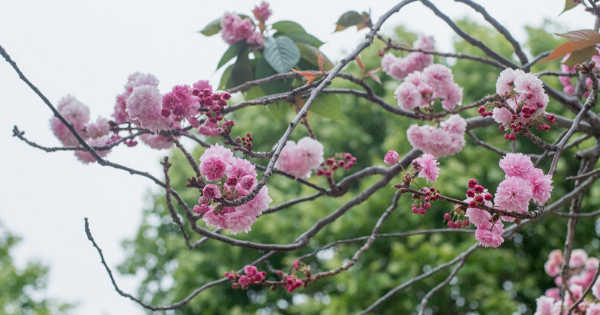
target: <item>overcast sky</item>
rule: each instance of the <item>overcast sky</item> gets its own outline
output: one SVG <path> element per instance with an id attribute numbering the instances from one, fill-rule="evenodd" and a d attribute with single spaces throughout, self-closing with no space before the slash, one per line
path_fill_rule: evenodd
<path id="1" fill-rule="evenodd" d="M 135 235 L 140 222 L 142 209 L 150 206 L 149 191 L 160 191 L 147 179 L 97 165 L 83 165 L 69 152 L 47 153 L 31 147 L 11 136 L 13 126 L 17 125 L 29 139 L 46 146 L 59 146 L 48 127 L 51 111 L 19 78 L 6 62 L 0 60 L 0 92 L 3 102 L 0 124 L 0 223 L 24 239 L 13 254 L 20 268 L 29 260 L 38 260 L 50 266 L 49 284 L 45 296 L 79 304 L 78 314 L 144 314 L 137 304 L 119 296 L 113 289 L 96 253 L 84 234 L 83 218 L 88 217 L 96 240 L 103 249 L 108 264 L 114 269 L 126 257 L 119 242 Z M 218 60 L 227 47 L 219 36 L 205 37 L 196 32 L 227 11 L 249 14 L 256 2 L 248 1 L 74 1 L 2 1 L 0 12 L 0 43 L 18 64 L 27 77 L 55 104 L 63 96 L 71 94 L 90 107 L 93 120 L 99 115 L 110 118 L 116 94 L 121 93 L 128 74 L 137 71 L 152 73 L 160 79 L 159 89 L 164 94 L 177 84 L 190 84 L 202 78 L 217 82 L 221 75 L 214 73 Z M 273 14 L 270 21 L 295 20 L 325 43 L 321 49 L 333 60 L 339 60 L 362 40 L 366 31 L 358 33 L 354 29 L 332 34 L 336 19 L 347 10 L 371 10 L 374 21 L 397 2 L 393 1 L 290 1 L 271 1 Z M 489 0 L 479 2 L 520 39 L 524 39 L 523 25 L 540 26 L 544 18 L 552 19 L 572 30 L 593 27 L 593 18 L 579 9 L 557 17 L 565 0 Z M 435 36 L 440 50 L 448 52 L 453 35 L 447 26 L 419 3 L 408 6 L 388 20 L 384 31 L 404 22 L 412 30 Z M 134 148 L 117 148 L 107 157 L 111 161 L 147 171 L 162 179 L 159 159 L 168 153 L 139 145 Z M 468 16 L 484 21 L 464 5 L 445 0 L 433 1 L 452 18 Z M 123 290 L 135 294 L 139 279 L 115 275 Z"/>

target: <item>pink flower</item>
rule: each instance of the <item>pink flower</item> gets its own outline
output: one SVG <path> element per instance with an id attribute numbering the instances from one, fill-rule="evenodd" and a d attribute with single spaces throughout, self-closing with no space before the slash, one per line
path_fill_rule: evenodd
<path id="1" fill-rule="evenodd" d="M 600 304 L 596 303 L 591 303 L 589 304 L 585 314 L 588 315 L 600 315 Z"/>
<path id="2" fill-rule="evenodd" d="M 201 163 L 200 168 L 201 173 L 206 177 L 208 181 L 213 181 L 218 180 L 224 175 L 226 171 L 228 166 L 225 161 L 221 158 L 217 156 L 211 156 Z"/>
<path id="3" fill-rule="evenodd" d="M 247 275 L 243 275 L 238 279 L 238 283 L 243 287 L 246 287 L 251 284 L 250 280 Z"/>
<path id="4" fill-rule="evenodd" d="M 434 51 L 435 49 L 435 41 L 433 37 L 434 36 L 425 36 L 421 34 L 419 34 L 417 40 L 413 43 L 413 47 L 417 49 L 419 49 L 427 51 Z"/>
<path id="5" fill-rule="evenodd" d="M 249 277 L 252 277 L 259 273 L 258 272 L 257 268 L 255 266 L 247 265 L 246 265 L 244 269 L 245 274 Z"/>
<path id="6" fill-rule="evenodd" d="M 399 154 L 397 152 L 389 150 L 384 158 L 384 162 L 389 165 L 394 165 L 398 162 L 399 158 Z"/>
<path id="7" fill-rule="evenodd" d="M 136 72 L 129 75 L 128 80 L 124 87 L 128 97 L 132 93 L 133 89 L 140 86 L 147 85 L 158 87 L 159 81 L 155 75 Z"/>
<path id="8" fill-rule="evenodd" d="M 412 83 L 408 82 L 404 82 L 395 90 L 395 97 L 398 102 L 398 104 L 402 109 L 407 110 L 412 110 L 421 104 L 421 95 L 417 89 Z"/>
<path id="9" fill-rule="evenodd" d="M 524 73 L 517 76 L 514 81 L 515 88 L 514 88 L 517 93 L 524 94 L 528 94 L 535 95 L 544 94 L 543 83 L 537 76 L 531 73 Z"/>
<path id="10" fill-rule="evenodd" d="M 539 203 L 544 203 L 550 199 L 551 193 L 553 189 L 552 184 L 552 175 L 545 175 L 541 169 L 535 168 L 530 172 L 529 181 L 532 188 L 532 196 L 533 200 Z"/>
<path id="11" fill-rule="evenodd" d="M 507 178 L 499 184 L 495 197 L 495 201 L 496 205 L 510 212 L 524 212 L 528 210 L 528 203 L 532 196 L 532 190 L 528 182 L 521 178 L 513 176 Z"/>
<path id="12" fill-rule="evenodd" d="M 208 199 L 219 198 L 221 198 L 221 193 L 219 189 L 216 185 L 212 184 L 208 184 L 204 187 L 203 192 L 203 196 Z"/>
<path id="13" fill-rule="evenodd" d="M 282 150 L 280 156 L 275 165 L 276 168 L 282 171 L 292 175 L 298 178 L 308 178 L 311 174 L 311 170 L 319 167 L 324 160 L 323 155 L 323 147 L 321 143 L 309 137 L 305 137 L 296 144 L 292 141 L 288 141 Z"/>
<path id="14" fill-rule="evenodd" d="M 592 288 L 592 293 L 596 299 L 600 299 L 600 281 L 596 281 Z"/>
<path id="15" fill-rule="evenodd" d="M 389 74 L 391 72 L 391 68 L 395 61 L 396 61 L 396 57 L 391 53 L 387 53 L 383 56 L 381 64 L 384 72 Z"/>
<path id="16" fill-rule="evenodd" d="M 257 50 L 263 49 L 265 40 L 263 35 L 259 32 L 253 32 L 246 40 L 246 42 L 251 45 L 252 49 Z"/>
<path id="17" fill-rule="evenodd" d="M 203 154 L 199 159 L 201 163 L 202 163 L 210 157 L 215 156 L 225 161 L 226 163 L 231 164 L 234 162 L 233 153 L 231 150 L 221 145 L 217 144 L 215 144 L 205 150 Z"/>
<path id="18" fill-rule="evenodd" d="M 265 186 L 263 186 L 255 198 L 249 202 L 241 206 L 237 208 L 239 208 L 246 213 L 256 216 L 260 215 L 262 212 L 262 210 L 268 208 L 268 206 L 272 201 L 268 194 L 268 188 Z"/>
<path id="19" fill-rule="evenodd" d="M 532 162 L 530 157 L 519 153 L 508 153 L 504 158 L 500 160 L 499 165 L 501 169 L 505 172 L 507 177 L 519 177 L 523 179 L 526 179 L 530 177 L 530 173 L 534 170 L 534 166 Z"/>
<path id="20" fill-rule="evenodd" d="M 91 138 L 98 138 L 107 135 L 109 135 L 110 131 L 110 127 L 107 119 L 100 116 L 99 116 L 96 121 L 95 123 L 90 123 L 85 127 L 86 133 L 87 136 Z"/>
<path id="21" fill-rule="evenodd" d="M 231 234 L 235 235 L 240 232 L 243 231 L 247 233 L 251 230 L 251 226 L 257 219 L 255 215 L 251 213 L 247 213 L 239 209 L 242 207 L 238 207 L 234 212 L 224 213 L 225 223 L 222 227 L 226 229 L 230 229 Z"/>
<path id="22" fill-rule="evenodd" d="M 80 135 L 85 138 L 87 136 L 82 132 L 86 123 L 88 123 L 90 114 L 89 108 L 74 97 L 69 95 L 67 95 L 60 100 L 57 105 L 57 109 L 59 112 L 69 123 L 73 125 Z M 65 146 L 78 146 L 79 144 L 76 138 L 67 127 L 56 117 L 52 117 L 50 120 L 50 126 L 53 133 L 63 144 Z"/>
<path id="23" fill-rule="evenodd" d="M 526 73 L 521 70 L 515 70 L 508 68 L 501 72 L 498 79 L 496 83 L 496 93 L 503 94 L 509 91 L 514 86 L 514 82 L 516 78 Z"/>
<path id="24" fill-rule="evenodd" d="M 223 39 L 230 45 L 238 41 L 243 40 L 251 36 L 254 31 L 254 26 L 249 18 L 243 19 L 234 13 L 225 13 L 221 21 Z"/>
<path id="25" fill-rule="evenodd" d="M 95 159 L 88 151 L 83 150 L 79 151 L 75 151 L 75 155 L 79 160 L 85 164 L 95 162 Z M 95 146 L 99 147 L 104 146 L 109 142 L 109 136 L 103 136 L 98 138 L 94 138 L 87 141 L 88 144 L 93 147 Z M 111 150 L 96 150 L 96 153 L 101 157 L 105 157 Z"/>
<path id="26" fill-rule="evenodd" d="M 494 108 L 492 111 L 493 115 L 492 116 L 495 121 L 506 127 L 507 127 L 513 122 L 512 113 L 506 108 L 502 107 L 500 108 Z"/>
<path id="27" fill-rule="evenodd" d="M 207 89 L 211 91 L 212 93 L 212 87 L 209 82 L 208 80 L 200 80 L 193 84 L 193 89 L 197 89 L 201 92 L 205 89 Z"/>
<path id="28" fill-rule="evenodd" d="M 588 259 L 588 255 L 587 254 L 584 250 L 580 249 L 574 249 L 571 254 L 571 258 L 569 261 L 569 267 L 572 268 L 579 268 L 584 266 L 587 259 Z"/>
<path id="29" fill-rule="evenodd" d="M 477 208 L 467 208 L 466 215 L 473 224 L 477 227 L 483 226 L 489 222 L 492 216 L 490 213 L 484 210 Z M 468 202 L 472 200 L 472 198 L 469 198 L 464 201 Z M 488 203 L 490 202 L 485 202 Z"/>
<path id="30" fill-rule="evenodd" d="M 255 6 L 255 7 L 252 11 L 257 20 L 261 21 L 265 21 L 269 18 L 272 13 L 267 2 L 263 1 L 260 5 Z"/>
<path id="31" fill-rule="evenodd" d="M 475 239 L 480 241 L 481 246 L 488 247 L 494 247 L 494 248 L 498 247 L 503 243 L 504 239 L 502 238 L 502 234 L 504 233 L 502 221 L 498 221 L 494 224 L 489 222 L 478 227 L 475 233 Z"/>
<path id="32" fill-rule="evenodd" d="M 143 134 L 139 136 L 139 137 L 143 143 L 154 149 L 159 149 L 157 150 L 166 149 L 170 149 L 174 146 L 174 142 L 170 141 L 165 137 L 158 134 L 154 134 L 146 133 L 148 134 Z"/>
<path id="33" fill-rule="evenodd" d="M 421 149 L 425 147 L 429 140 L 429 131 L 427 130 L 427 126 L 420 126 L 416 124 L 412 124 L 407 130 L 407 137 L 410 143 L 414 148 Z"/>
<path id="34" fill-rule="evenodd" d="M 536 298 L 537 306 L 536 311 L 533 315 L 559 315 L 561 309 L 560 302 L 557 306 L 553 298 L 545 296 L 540 296 L 537 300 Z"/>
<path id="35" fill-rule="evenodd" d="M 423 70 L 422 75 L 424 82 L 428 84 L 432 87 L 437 90 L 444 90 L 449 85 L 453 85 L 453 76 L 451 70 L 447 67 L 443 65 L 439 64 L 433 64 Z"/>
<path id="36" fill-rule="evenodd" d="M 443 130 L 449 133 L 454 134 L 464 135 L 466 128 L 467 123 L 465 119 L 463 119 L 460 115 L 454 114 L 439 124 L 442 126 Z"/>
<path id="37" fill-rule="evenodd" d="M 129 117 L 126 111 L 126 99 L 128 98 L 129 94 L 124 93 L 117 96 L 112 116 L 114 119 L 115 123 L 120 124 L 122 124 L 128 121 L 129 121 Z"/>
<path id="38" fill-rule="evenodd" d="M 546 273 L 547 274 L 552 277 L 556 277 L 559 274 L 560 270 L 560 265 L 552 263 L 553 262 L 547 261 L 544 265 L 544 269 Z"/>
<path id="39" fill-rule="evenodd" d="M 231 166 L 227 171 L 226 175 L 236 177 L 240 179 L 245 176 L 249 175 L 253 178 L 257 178 L 257 173 L 253 164 L 247 160 L 233 157 L 233 158 L 228 160 Z"/>
<path id="40" fill-rule="evenodd" d="M 250 190 L 254 185 L 256 181 L 255 178 L 255 176 L 250 175 L 246 175 L 241 178 L 240 183 L 241 188 L 245 190 Z"/>
<path id="41" fill-rule="evenodd" d="M 463 89 L 455 83 L 446 85 L 444 88 L 436 90 L 436 94 L 443 99 L 442 103 L 442 107 L 447 110 L 453 110 L 456 106 L 462 102 L 463 93 Z"/>
<path id="42" fill-rule="evenodd" d="M 162 97 L 157 87 L 150 85 L 144 85 L 133 88 L 132 92 L 126 102 L 126 110 L 130 118 L 131 119 L 138 119 L 142 127 L 150 129 L 152 131 L 156 131 L 168 129 L 170 125 L 169 121 L 162 117 L 160 113 L 162 106 Z"/>
<path id="43" fill-rule="evenodd" d="M 162 109 L 161 114 L 163 117 L 167 117 L 172 114 L 172 119 L 176 121 L 197 115 L 200 107 L 199 98 L 191 94 L 192 90 L 188 85 L 180 85 L 173 87 L 172 91 L 166 94 L 162 98 Z"/>
<path id="44" fill-rule="evenodd" d="M 424 154 L 423 156 L 414 160 L 418 166 L 419 173 L 418 176 L 420 178 L 425 178 L 429 181 L 434 182 L 436 181 L 439 174 L 440 168 L 436 166 L 439 165 L 434 156 L 430 154 Z"/>

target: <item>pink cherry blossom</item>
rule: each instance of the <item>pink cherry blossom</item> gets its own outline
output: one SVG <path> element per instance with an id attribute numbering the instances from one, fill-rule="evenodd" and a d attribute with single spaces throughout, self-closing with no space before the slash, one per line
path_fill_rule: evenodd
<path id="1" fill-rule="evenodd" d="M 309 137 L 305 137 L 296 144 L 292 141 L 288 141 L 282 150 L 280 156 L 275 165 L 276 168 L 282 171 L 292 175 L 298 178 L 306 178 L 310 177 L 312 169 L 318 168 L 324 160 L 323 155 L 323 147 L 321 143 Z"/>
<path id="2" fill-rule="evenodd" d="M 514 115 L 506 108 L 503 107 L 499 108 L 494 108 L 492 111 L 493 115 L 492 116 L 495 121 L 506 127 L 508 127 L 513 121 L 512 115 Z"/>
<path id="3" fill-rule="evenodd" d="M 418 177 L 421 178 L 425 178 L 429 181 L 434 182 L 436 181 L 439 175 L 440 168 L 436 166 L 440 165 L 439 164 L 433 155 L 429 154 L 424 154 L 423 156 L 414 160 L 418 166 L 418 172 L 419 170 Z"/>
<path id="4" fill-rule="evenodd" d="M 587 308 L 586 311 L 585 315 L 600 315 L 600 304 L 598 303 L 590 303 Z"/>
<path id="5" fill-rule="evenodd" d="M 495 197 L 495 201 L 496 205 L 501 207 L 501 208 L 510 212 L 524 212 L 528 210 L 528 205 L 532 195 L 532 190 L 527 180 L 515 176 L 507 177 L 507 178 L 499 184 Z"/>
<path id="6" fill-rule="evenodd" d="M 496 83 L 496 92 L 500 94 L 504 94 L 514 87 L 514 82 L 517 77 L 526 74 L 521 70 L 515 70 L 508 68 L 501 72 L 498 79 Z"/>
<path id="7" fill-rule="evenodd" d="M 482 226 L 488 223 L 490 220 L 492 216 L 490 213 L 484 210 L 477 208 L 467 208 L 466 215 L 473 224 L 477 227 Z M 473 198 L 469 198 L 464 201 L 468 202 L 472 200 L 473 200 Z M 489 201 L 485 202 L 489 204 Z"/>
<path id="8" fill-rule="evenodd" d="M 233 156 L 233 152 L 229 149 L 221 145 L 217 144 L 215 144 L 205 150 L 203 154 L 200 158 L 200 162 L 202 163 L 210 157 L 212 156 L 216 156 L 224 160 L 226 163 L 231 164 L 234 162 Z"/>
<path id="9" fill-rule="evenodd" d="M 409 82 L 404 82 L 395 90 L 395 97 L 400 107 L 405 110 L 412 110 L 421 104 L 421 95 L 417 89 L 416 86 Z"/>
<path id="10" fill-rule="evenodd" d="M 576 249 L 572 251 L 570 260 L 569 261 L 569 267 L 572 268 L 579 268 L 585 265 L 586 260 L 588 259 L 588 255 L 587 254 L 584 250 L 580 249 Z"/>
<path id="11" fill-rule="evenodd" d="M 433 36 L 427 36 L 420 34 L 419 34 L 417 39 L 413 44 L 413 48 L 419 49 L 427 51 L 434 51 L 435 49 L 435 41 Z"/>
<path id="12" fill-rule="evenodd" d="M 142 127 L 155 131 L 164 130 L 170 128 L 170 122 L 160 115 L 162 107 L 162 97 L 157 87 L 150 85 L 143 85 L 135 87 L 126 102 L 126 110 L 131 120 L 132 119 L 137 119 L 140 123 Z"/>
<path id="13" fill-rule="evenodd" d="M 504 241 L 502 234 L 504 233 L 502 221 L 498 221 L 494 224 L 489 222 L 479 226 L 475 232 L 475 239 L 480 241 L 481 246 L 488 247 L 499 247 Z"/>
<path id="14" fill-rule="evenodd" d="M 545 296 L 542 296 L 537 299 L 536 298 L 537 306 L 536 311 L 533 315 L 559 315 L 561 308 L 559 303 L 557 306 L 553 298 Z"/>
<path id="15" fill-rule="evenodd" d="M 422 80 L 432 87 L 437 90 L 441 90 L 446 89 L 448 85 L 453 85 L 453 75 L 451 70 L 446 66 L 439 64 L 433 64 L 423 70 L 422 75 Z"/>
<path id="16" fill-rule="evenodd" d="M 541 169 L 535 168 L 530 172 L 529 181 L 532 188 L 532 196 L 533 200 L 539 203 L 544 203 L 548 201 L 551 195 L 551 191 L 553 190 L 552 183 L 552 175 L 544 175 L 544 173 Z"/>
<path id="17" fill-rule="evenodd" d="M 79 160 L 85 164 L 95 162 L 95 158 L 87 151 L 83 150 L 75 151 L 75 155 Z M 106 136 L 102 136 L 102 137 L 90 139 L 86 142 L 92 147 L 96 146 L 98 147 L 105 146 L 108 142 L 110 137 Z M 111 150 L 96 150 L 96 153 L 101 157 L 105 157 Z"/>
<path id="18" fill-rule="evenodd" d="M 465 133 L 467 124 L 466 120 L 464 119 L 460 116 L 456 114 L 452 115 L 441 123 L 440 125 L 442 126 L 443 130 L 449 133 L 462 135 Z"/>
<path id="19" fill-rule="evenodd" d="M 399 154 L 397 152 L 389 150 L 384 158 L 384 162 L 389 165 L 394 165 L 398 162 L 399 158 Z"/>
<path id="20" fill-rule="evenodd" d="M 153 134 L 147 133 L 148 134 L 143 134 L 139 136 L 140 140 L 145 144 L 154 149 L 159 149 L 157 150 L 165 149 L 169 149 L 173 148 L 174 144 L 172 141 L 170 141 L 165 137 L 161 135 L 157 134 Z"/>
<path id="21" fill-rule="evenodd" d="M 259 20 L 261 21 L 265 21 L 269 18 L 272 13 L 267 2 L 263 1 L 258 5 L 256 6 L 255 7 L 252 12 L 253 12 L 255 17 Z"/>
<path id="22" fill-rule="evenodd" d="M 212 184 L 208 184 L 204 187 L 203 192 L 203 196 L 208 199 L 219 198 L 221 198 L 221 193 L 219 189 L 216 185 Z"/>
<path id="23" fill-rule="evenodd" d="M 200 107 L 199 98 L 191 94 L 192 90 L 188 85 L 178 85 L 173 87 L 172 91 L 166 94 L 162 98 L 162 107 L 161 116 L 166 117 L 172 114 L 172 119 L 176 121 L 197 115 Z"/>
<path id="24" fill-rule="evenodd" d="M 110 131 L 110 127 L 107 119 L 100 116 L 99 116 L 96 121 L 97 122 L 87 124 L 85 127 L 86 133 L 87 136 L 91 138 L 98 138 L 107 135 L 109 135 Z"/>
<path id="25" fill-rule="evenodd" d="M 525 179 L 529 178 L 530 174 L 534 169 L 534 166 L 532 162 L 530 157 L 522 154 L 523 153 L 508 153 L 505 157 L 500 160 L 499 165 L 501 169 L 505 172 L 507 177 L 513 176 L 518 177 Z"/>
<path id="26" fill-rule="evenodd" d="M 219 180 L 225 173 L 227 169 L 228 165 L 223 159 L 217 156 L 211 156 L 206 159 L 200 164 L 200 170 L 202 174 L 206 177 L 208 181 L 212 181 Z"/>

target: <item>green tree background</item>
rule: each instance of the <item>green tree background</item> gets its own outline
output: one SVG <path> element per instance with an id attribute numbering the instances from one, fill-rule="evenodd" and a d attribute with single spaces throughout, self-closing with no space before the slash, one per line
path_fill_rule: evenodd
<path id="1" fill-rule="evenodd" d="M 68 314 L 73 305 L 58 302 L 50 299 L 41 298 L 36 298 L 36 293 L 42 292 L 46 285 L 47 279 L 48 267 L 38 262 L 28 262 L 25 268 L 21 270 L 15 266 L 11 256 L 11 252 L 20 241 L 19 237 L 15 236 L 5 229 L 0 222 L 0 315 L 21 314 L 25 315 L 34 314 L 39 315 L 62 314 Z"/>
<path id="2" fill-rule="evenodd" d="M 232 290 L 229 285 L 220 285 L 202 293 L 182 308 L 175 310 L 175 314 L 340 314 L 358 312 L 398 285 L 453 258 L 476 242 L 472 234 L 447 233 L 399 238 L 380 238 L 349 271 L 310 284 L 308 288 L 289 293 L 281 288 L 271 292 L 268 287 L 251 286 L 249 290 Z M 532 314 L 535 310 L 535 299 L 554 286 L 553 279 L 544 274 L 543 265 L 550 251 L 563 246 L 566 233 L 565 218 L 547 216 L 523 229 L 497 249 L 480 249 L 474 253 L 452 282 L 432 297 L 429 304 L 433 314 Z M 166 305 L 183 299 L 195 289 L 222 276 L 224 272 L 240 268 L 261 255 L 256 251 L 224 244 L 210 240 L 194 251 L 187 249 L 177 226 L 172 222 L 162 194 L 148 195 L 153 201 L 153 206 L 143 211 L 143 218 L 136 237 L 123 243 L 129 257 L 119 267 L 120 273 L 145 275 L 137 293 L 144 301 L 157 305 Z M 378 106 L 350 95 L 338 95 L 343 115 L 340 119 L 328 119 L 311 113 L 309 120 L 320 141 L 325 144 L 325 157 L 331 157 L 337 152 L 349 152 L 358 159 L 356 166 L 344 175 L 372 165 L 383 165 L 383 157 L 388 150 L 395 150 L 402 154 L 412 149 L 406 138 L 406 129 L 416 121 L 403 117 L 390 115 Z M 338 198 L 321 197 L 312 202 L 299 204 L 282 211 L 260 217 L 248 234 L 237 234 L 236 239 L 265 243 L 287 244 L 314 223 L 378 180 L 380 176 L 370 176 L 353 185 L 349 194 Z M 504 175 L 496 165 L 501 157 L 476 145 L 467 137 L 467 144 L 459 154 L 440 159 L 442 174 L 434 186 L 445 195 L 460 199 L 464 198 L 468 180 L 474 177 L 493 193 Z M 268 261 L 276 269 L 288 269 L 297 257 L 333 241 L 369 235 L 374 224 L 391 201 L 395 190 L 383 189 L 317 234 L 308 248 L 289 253 L 278 253 Z M 295 113 L 290 105 L 283 103 L 266 110 L 263 106 L 250 107 L 233 114 L 234 134 L 253 133 L 255 151 L 270 150 Z M 446 64 L 452 68 L 456 82 L 464 89 L 463 104 L 469 104 L 494 92 L 499 69 L 465 60 L 437 58 L 435 62 Z M 400 205 L 382 227 L 381 233 L 403 232 L 446 227 L 441 216 L 453 206 L 438 200 L 424 216 L 411 214 L 409 196 L 402 196 Z M 447 277 L 451 268 L 412 285 L 375 309 L 376 314 L 415 314 L 419 301 L 429 290 Z M 462 19 L 456 23 L 464 30 L 507 58 L 516 59 L 508 42 L 496 30 Z M 314 272 L 337 268 L 352 256 L 363 243 L 356 243 L 337 246 L 305 261 Z M 178 150 L 169 153 L 173 166 L 170 171 L 172 184 L 189 204 L 196 204 L 198 191 L 183 187 L 193 172 Z M 272 205 L 314 193 L 311 189 L 281 176 L 273 175 L 268 184 Z M 527 27 L 527 48 L 533 56 L 556 47 L 563 42 L 544 30 L 556 26 L 547 21 L 540 27 Z M 596 256 L 600 242 L 595 231 L 595 219 L 586 219 L 579 222 L 574 248 L 582 248 Z M 391 104 L 395 104 L 393 93 L 399 82 L 381 73 L 382 85 L 367 79 L 374 92 Z M 510 144 L 494 126 L 472 132 L 478 137 L 503 150 L 511 150 Z M 379 67 L 382 59 L 376 55 L 385 46 L 378 40 L 360 55 L 368 71 Z M 580 165 L 573 153 L 591 146 L 594 141 L 588 140 L 564 154 L 565 162 L 558 167 L 572 175 Z M 391 37 L 400 42 L 412 43 L 417 35 L 400 25 Z M 481 56 L 485 55 L 456 36 L 453 46 L 457 52 Z M 589 211 L 597 206 L 600 187 L 591 187 L 581 212 Z M 555 181 L 552 202 L 573 188 L 573 182 Z M 540 149 L 523 137 L 516 142 L 519 152 L 542 153 Z M 573 118 L 573 114 L 551 99 L 548 111 Z M 531 71 L 559 70 L 558 61 L 535 66 Z M 331 87 L 360 89 L 358 85 L 337 79 Z M 561 130 L 554 128 L 540 137 L 551 142 Z M 290 138 L 296 140 L 308 135 L 306 129 L 300 126 Z M 360 77 L 360 69 L 352 62 L 345 71 Z M 557 77 L 544 77 L 547 84 L 561 89 Z M 314 176 L 308 180 L 319 185 L 326 185 L 325 178 Z M 478 115 L 474 109 L 460 114 L 465 118 Z M 198 147 L 192 153 L 198 159 L 204 149 Z M 259 264 L 259 270 L 267 270 L 265 264 Z M 254 160 L 258 164 L 266 165 L 266 161 Z M 549 160 L 541 166 L 547 171 Z M 276 277 L 269 271 L 267 277 Z"/>

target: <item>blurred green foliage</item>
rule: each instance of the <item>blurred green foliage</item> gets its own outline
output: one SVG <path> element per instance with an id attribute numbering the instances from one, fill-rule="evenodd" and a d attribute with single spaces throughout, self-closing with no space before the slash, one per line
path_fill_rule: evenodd
<path id="1" fill-rule="evenodd" d="M 16 267 L 11 257 L 11 252 L 20 240 L 17 236 L 11 234 L 0 224 L 0 315 L 7 315 L 11 314 L 25 315 L 34 314 L 39 315 L 62 314 L 68 314 L 73 306 L 68 304 L 61 304 L 55 301 L 47 299 L 36 298 L 46 285 L 48 269 L 49 268 L 37 262 L 28 262 L 26 267 L 22 270 Z"/>
<path id="2" fill-rule="evenodd" d="M 254 285 L 248 291 L 232 290 L 228 284 L 210 288 L 174 314 L 334 314 L 355 313 L 366 308 L 387 292 L 408 280 L 452 259 L 475 242 L 473 234 L 442 234 L 378 239 L 349 271 L 321 280 L 291 294 L 280 288 L 274 291 Z M 563 246 L 566 229 L 566 219 L 548 216 L 526 227 L 497 249 L 480 249 L 473 254 L 454 280 L 431 298 L 429 304 L 433 314 L 532 314 L 535 310 L 535 299 L 554 284 L 552 279 L 544 274 L 543 265 L 550 251 Z M 119 269 L 124 274 L 144 274 L 144 279 L 137 293 L 148 303 L 166 305 L 183 299 L 197 288 L 222 276 L 224 272 L 240 268 L 262 255 L 256 251 L 224 244 L 210 240 L 194 251 L 188 250 L 165 205 L 164 195 L 152 195 L 153 205 L 145 210 L 136 238 L 123 242 L 129 256 Z M 348 174 L 372 165 L 383 165 L 383 157 L 388 150 L 397 150 L 401 155 L 412 149 L 406 138 L 406 129 L 415 122 L 407 118 L 391 115 L 375 104 L 350 95 L 338 95 L 344 119 L 338 121 L 310 114 L 309 122 L 324 146 L 326 159 L 338 152 L 349 152 L 358 159 L 356 166 L 345 173 L 338 171 L 337 180 Z M 313 202 L 298 204 L 279 212 L 260 217 L 250 233 L 235 235 L 237 239 L 265 243 L 286 244 L 379 179 L 378 174 L 357 182 L 345 196 L 337 198 L 320 197 Z M 460 199 L 464 198 L 468 180 L 474 177 L 493 193 L 504 175 L 497 166 L 501 156 L 477 146 L 467 137 L 467 145 L 460 153 L 440 160 L 442 173 L 435 185 L 444 195 Z M 384 188 L 318 233 L 308 248 L 274 255 L 268 262 L 276 269 L 288 269 L 297 257 L 333 241 L 369 235 L 375 223 L 391 201 L 395 189 Z M 233 114 L 234 134 L 253 133 L 255 151 L 268 151 L 283 133 L 295 112 L 290 104 L 279 102 L 275 111 L 268 111 L 262 106 L 249 107 Z M 436 58 L 435 62 L 447 64 L 452 68 L 456 82 L 464 88 L 463 104 L 469 104 L 486 95 L 494 94 L 499 69 L 467 60 Z M 439 201 L 434 203 L 425 216 L 413 215 L 410 210 L 410 196 L 403 196 L 398 207 L 382 226 L 381 233 L 403 232 L 446 227 L 441 217 L 452 205 Z M 373 314 L 413 314 L 425 293 L 449 276 L 450 268 L 413 285 L 390 298 L 375 310 Z M 358 242 L 335 247 L 305 261 L 314 273 L 337 268 L 351 257 L 363 243 Z M 456 23 L 464 30 L 507 58 L 516 60 L 509 43 L 496 30 L 462 19 Z M 314 193 L 313 190 L 281 176 L 273 175 L 268 184 L 272 205 Z M 196 204 L 199 195 L 196 190 L 183 187 L 193 172 L 180 152 L 172 151 L 171 182 L 189 204 Z M 573 184 L 563 179 L 579 167 L 573 153 L 592 145 L 589 140 L 563 154 L 565 162 L 556 176 L 552 202 L 573 188 Z M 524 47 L 534 56 L 557 46 L 561 41 L 544 30 L 551 26 L 546 22 L 541 28 L 527 27 L 528 40 Z M 580 220 L 574 245 L 596 255 L 600 244 L 593 219 Z M 393 93 L 399 82 L 380 72 L 381 85 L 367 77 L 366 81 L 376 94 L 394 105 Z M 511 145 L 495 127 L 473 131 L 478 137 L 501 149 L 511 151 Z M 378 68 L 382 59 L 376 55 L 385 45 L 377 40 L 360 55 L 367 70 Z M 459 53 L 486 56 L 457 36 L 454 40 L 454 48 Z M 397 27 L 392 37 L 399 42 L 413 43 L 417 36 L 403 27 Z M 600 188 L 591 189 L 581 211 L 589 211 L 597 206 Z M 542 153 L 525 138 L 518 138 L 516 146 L 520 152 Z M 558 61 L 534 66 L 533 71 L 559 70 Z M 551 100 L 548 111 L 572 117 L 561 105 Z M 349 81 L 336 80 L 331 87 L 362 89 Z M 300 126 L 291 134 L 291 141 L 307 136 L 306 128 Z M 547 141 L 555 140 L 560 130 L 554 129 L 539 135 Z M 359 66 L 353 62 L 344 71 L 360 76 Z M 327 187 L 324 178 L 313 176 L 309 181 Z M 461 113 L 464 118 L 478 116 L 474 109 Z M 557 78 L 544 78 L 552 86 L 560 88 Z M 204 150 L 198 147 L 192 154 L 198 159 Z M 268 271 L 268 277 L 275 281 L 277 276 Z M 550 165 L 547 160 L 542 166 L 546 171 Z M 266 161 L 255 160 L 258 164 L 266 165 Z M 258 270 L 268 270 L 261 263 Z"/>

